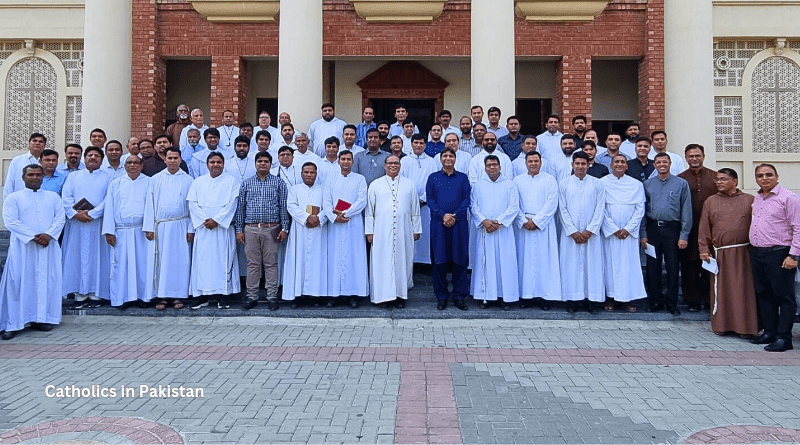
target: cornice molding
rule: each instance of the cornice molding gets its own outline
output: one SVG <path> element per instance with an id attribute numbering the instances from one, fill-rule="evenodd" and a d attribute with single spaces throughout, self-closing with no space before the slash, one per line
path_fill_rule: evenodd
<path id="1" fill-rule="evenodd" d="M 369 22 L 413 22 L 432 21 L 442 13 L 446 0 L 350 0 L 359 16 Z"/>
<path id="2" fill-rule="evenodd" d="M 609 4 L 609 0 L 515 0 L 515 11 L 518 16 L 528 21 L 591 21 L 601 14 Z"/>
<path id="3" fill-rule="evenodd" d="M 211 22 L 275 22 L 279 11 L 280 4 L 279 0 L 189 0 L 193 8 Z"/>

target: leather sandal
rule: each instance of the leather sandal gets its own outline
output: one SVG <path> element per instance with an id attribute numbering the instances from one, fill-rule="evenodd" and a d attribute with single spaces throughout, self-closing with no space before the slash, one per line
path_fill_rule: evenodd
<path id="1" fill-rule="evenodd" d="M 176 299 L 176 300 L 173 301 L 173 308 L 177 310 L 181 309 L 185 306 L 184 305 L 181 301 Z"/>
<path id="2" fill-rule="evenodd" d="M 168 302 L 164 300 L 160 300 L 155 306 L 155 309 L 160 310 L 164 310 L 166 307 L 167 303 Z"/>

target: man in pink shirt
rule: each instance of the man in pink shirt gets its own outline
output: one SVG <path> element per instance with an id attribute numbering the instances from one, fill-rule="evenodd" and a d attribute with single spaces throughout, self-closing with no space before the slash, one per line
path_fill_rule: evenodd
<path id="1" fill-rule="evenodd" d="M 797 306 L 794 293 L 794 277 L 797 269 L 800 252 L 800 197 L 791 191 L 778 184 L 778 172 L 772 164 L 761 164 L 755 170 L 756 182 L 760 187 L 752 206 L 752 221 L 750 229 L 750 239 L 752 247 L 752 263 L 758 308 L 764 329 L 764 333 L 750 341 L 755 344 L 765 344 L 765 350 L 771 352 L 781 352 L 792 349 L 791 333 Z"/>

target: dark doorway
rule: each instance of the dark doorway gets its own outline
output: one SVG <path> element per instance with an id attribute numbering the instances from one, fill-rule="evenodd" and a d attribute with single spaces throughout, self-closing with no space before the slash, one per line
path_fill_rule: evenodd
<path id="1" fill-rule="evenodd" d="M 258 115 L 263 111 L 267 111 L 270 115 L 270 125 L 277 128 L 278 122 L 278 98 L 257 98 L 257 108 L 256 115 L 251 118 L 254 119 L 250 121 L 254 126 L 258 126 Z"/>
<path id="2" fill-rule="evenodd" d="M 386 120 L 391 124 L 396 122 L 395 113 L 395 106 L 399 103 L 404 104 L 407 108 L 409 117 L 417 126 L 421 134 L 427 135 L 431 127 L 435 121 L 435 107 L 436 99 L 411 99 L 407 100 L 389 99 L 382 99 L 370 99 L 370 105 L 373 109 L 375 113 L 375 121 Z"/>
<path id="3" fill-rule="evenodd" d="M 552 99 L 517 99 L 516 104 L 516 115 L 520 120 L 521 126 L 520 133 L 526 135 L 538 135 L 545 131 L 545 126 L 547 118 L 552 112 Z"/>
<path id="4" fill-rule="evenodd" d="M 600 120 L 592 120 L 591 127 L 597 132 L 600 145 L 605 146 L 605 142 L 608 134 L 612 132 L 619 133 L 623 142 L 626 138 L 625 133 L 628 125 L 633 121 L 627 120 L 622 121 Z"/>

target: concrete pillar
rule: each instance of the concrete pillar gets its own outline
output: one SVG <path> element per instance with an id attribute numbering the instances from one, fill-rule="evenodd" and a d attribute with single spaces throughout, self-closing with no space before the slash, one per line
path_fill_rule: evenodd
<path id="1" fill-rule="evenodd" d="M 714 114 L 713 55 L 712 0 L 670 0 L 665 3 L 665 112 L 666 128 L 669 138 L 669 149 L 681 154 L 688 143 L 699 143 L 705 147 L 706 158 L 705 165 L 710 168 L 715 168 L 715 123 Z"/>
<path id="2" fill-rule="evenodd" d="M 84 62 L 82 100 L 82 130 L 81 141 L 84 146 L 89 146 L 89 133 L 94 128 L 102 128 L 110 139 L 126 140 L 130 136 L 131 126 L 132 13 L 132 0 L 85 0 L 84 48 Z"/>
<path id="3" fill-rule="evenodd" d="M 322 93 L 323 88 L 322 71 L 322 0 L 280 0 L 278 91 L 278 113 L 286 111 L 291 115 L 293 124 L 298 131 L 306 131 L 312 122 L 321 117 Z M 277 115 L 272 120 L 277 124 Z"/>
<path id="4" fill-rule="evenodd" d="M 490 106 L 498 106 L 502 112 L 501 124 L 505 124 L 505 118 L 515 113 L 516 100 L 515 93 L 515 29 L 514 0 L 471 0 L 471 105 L 482 105 L 485 113 Z"/>

